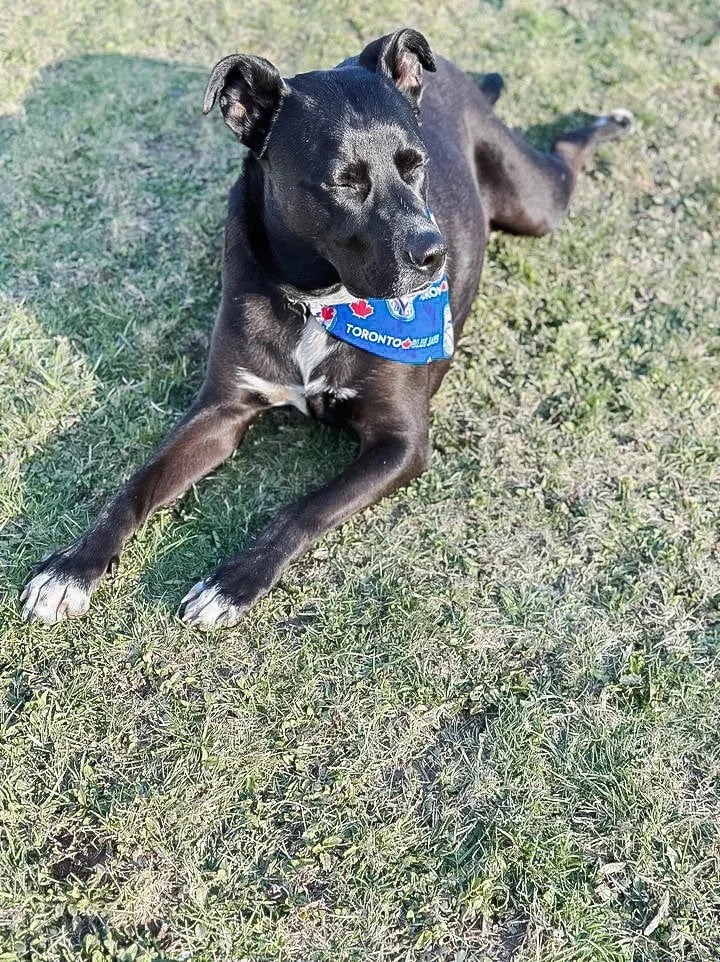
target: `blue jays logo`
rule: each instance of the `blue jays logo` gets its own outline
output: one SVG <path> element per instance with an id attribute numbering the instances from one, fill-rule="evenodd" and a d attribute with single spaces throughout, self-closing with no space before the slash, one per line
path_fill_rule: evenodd
<path id="1" fill-rule="evenodd" d="M 447 278 L 443 277 L 439 283 L 433 284 L 430 285 L 419 293 L 420 300 L 426 300 L 437 297 L 448 292 L 449 288 Z"/>
<path id="2" fill-rule="evenodd" d="M 392 316 L 396 318 L 411 321 L 415 318 L 414 298 L 393 298 L 386 301 L 387 307 Z"/>

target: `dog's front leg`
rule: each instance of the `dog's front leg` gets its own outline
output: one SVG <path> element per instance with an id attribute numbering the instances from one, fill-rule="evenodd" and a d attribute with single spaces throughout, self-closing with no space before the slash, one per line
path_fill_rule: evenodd
<path id="1" fill-rule="evenodd" d="M 234 625 L 244 613 L 276 584 L 287 564 L 310 547 L 314 541 L 358 511 L 376 502 L 425 470 L 430 456 L 426 431 L 422 437 L 386 436 L 363 444 L 358 459 L 327 485 L 282 510 L 246 550 L 227 561 L 209 577 L 195 585 L 183 600 L 183 620 L 188 624 L 203 629 Z"/>
<path id="2" fill-rule="evenodd" d="M 128 480 L 102 512 L 94 525 L 75 543 L 43 560 L 21 594 L 25 620 L 53 624 L 66 618 L 79 616 L 87 610 L 92 593 L 104 574 L 115 566 L 125 542 L 152 511 L 175 500 L 193 484 L 225 460 L 237 447 L 251 422 L 261 408 L 256 399 L 249 395 L 224 403 L 199 399 L 147 463 Z"/>

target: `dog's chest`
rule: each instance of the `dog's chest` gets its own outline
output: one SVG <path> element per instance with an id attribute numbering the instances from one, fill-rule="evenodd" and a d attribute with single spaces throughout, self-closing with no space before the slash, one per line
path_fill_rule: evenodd
<path id="1" fill-rule="evenodd" d="M 342 370 L 345 365 L 333 363 L 344 345 L 328 334 L 322 326 L 309 319 L 305 324 L 288 363 L 276 378 L 263 377 L 244 368 L 239 369 L 239 386 L 265 397 L 270 406 L 292 405 L 303 413 L 323 420 L 332 419 L 339 402 L 346 402 L 357 396 L 357 390 L 348 383 L 338 383 L 338 367 Z"/>

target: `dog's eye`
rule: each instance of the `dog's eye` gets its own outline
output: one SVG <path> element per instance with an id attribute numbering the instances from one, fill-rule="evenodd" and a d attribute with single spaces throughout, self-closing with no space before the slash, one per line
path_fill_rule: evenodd
<path id="1" fill-rule="evenodd" d="M 349 165 L 337 173 L 330 182 L 327 182 L 325 186 L 331 189 L 348 190 L 362 192 L 366 190 L 368 186 L 368 174 L 366 166 L 359 162 Z"/>
<path id="2" fill-rule="evenodd" d="M 398 171 L 403 179 L 407 181 L 413 181 L 421 177 L 424 173 L 427 160 L 424 156 L 414 149 L 402 149 L 397 152 L 394 159 Z"/>

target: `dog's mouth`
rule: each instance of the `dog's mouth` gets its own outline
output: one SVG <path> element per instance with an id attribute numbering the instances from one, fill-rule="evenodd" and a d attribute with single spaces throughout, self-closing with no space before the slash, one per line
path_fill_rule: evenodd
<path id="1" fill-rule="evenodd" d="M 340 302 L 347 298 L 372 300 L 411 299 L 431 286 L 440 282 L 444 276 L 447 263 L 446 258 L 432 275 L 418 276 L 418 272 L 402 268 L 397 274 L 383 277 L 373 276 L 375 272 L 373 268 L 368 269 L 363 266 L 360 271 L 347 271 L 328 258 L 328 263 L 336 270 L 337 281 L 321 289 L 314 289 L 305 293 L 315 300 L 324 299 L 327 303 Z M 349 277 L 342 276 L 351 273 Z"/>
<path id="2" fill-rule="evenodd" d="M 423 278 L 420 282 L 410 283 L 403 283 L 399 281 L 389 287 L 377 288 L 356 289 L 353 285 L 340 283 L 331 293 L 346 292 L 353 297 L 373 300 L 402 299 L 411 299 L 429 287 L 440 282 L 445 274 L 444 266 L 431 277 Z"/>
<path id="3" fill-rule="evenodd" d="M 379 299 L 412 299 L 431 286 L 440 282 L 444 274 L 444 270 L 440 269 L 432 278 L 425 278 L 420 282 L 412 286 L 401 284 L 395 286 L 387 293 L 380 295 Z"/>
<path id="4" fill-rule="evenodd" d="M 440 269 L 435 276 L 426 279 L 406 293 L 396 295 L 400 297 L 411 297 L 416 295 L 431 286 L 440 282 L 444 274 L 444 269 Z"/>

